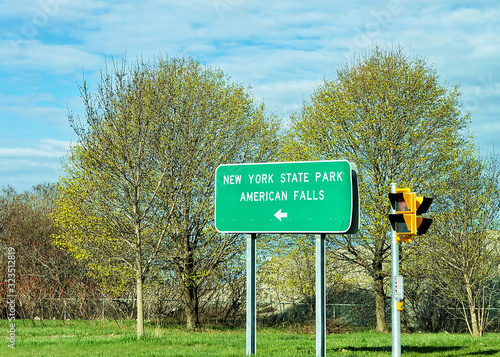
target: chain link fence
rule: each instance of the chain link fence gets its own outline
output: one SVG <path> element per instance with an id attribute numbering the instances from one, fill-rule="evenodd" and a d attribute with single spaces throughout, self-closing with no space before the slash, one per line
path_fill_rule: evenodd
<path id="1" fill-rule="evenodd" d="M 135 298 L 123 299 L 111 299 L 107 298 L 93 299 L 69 298 L 53 298 L 44 300 L 42 305 L 28 308 L 22 305 L 15 306 L 18 319 L 34 320 L 57 319 L 57 320 L 80 319 L 88 320 L 107 319 L 123 320 L 136 318 L 136 302 Z M 314 306 L 306 303 L 278 301 L 280 302 L 257 302 L 257 321 L 259 326 L 273 327 L 277 326 L 284 327 L 299 325 L 313 324 L 315 319 Z M 244 327 L 246 320 L 246 302 L 242 300 L 227 301 L 223 300 L 201 300 L 199 306 L 200 324 L 221 327 Z M 376 323 L 375 318 L 375 306 L 371 304 L 353 304 L 331 303 L 326 306 L 327 319 L 333 321 L 339 326 L 349 326 L 374 327 Z M 184 305 L 182 300 L 154 298 L 150 299 L 145 298 L 144 303 L 144 316 L 147 321 L 154 321 L 167 324 L 181 325 L 185 323 Z M 466 332 L 466 325 L 457 312 L 452 309 L 441 312 L 436 330 L 445 330 L 449 332 Z M 488 308 L 489 317 L 487 331 L 500 331 L 500 308 Z M 412 310 L 409 306 L 405 310 L 407 326 L 413 330 L 419 330 L 421 327 L 416 319 Z M 4 306 L 1 311 L 2 320 L 8 317 Z M 390 305 L 385 313 L 390 321 Z M 425 332 L 434 328 L 424 327 Z"/>

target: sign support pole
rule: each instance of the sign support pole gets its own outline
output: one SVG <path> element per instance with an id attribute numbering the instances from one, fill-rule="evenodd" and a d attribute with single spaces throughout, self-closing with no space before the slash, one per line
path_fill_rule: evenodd
<path id="1" fill-rule="evenodd" d="M 396 231 L 392 229 L 391 234 L 391 251 L 392 273 L 392 318 L 392 357 L 400 357 L 401 355 L 400 323 L 400 311 L 398 311 L 397 306 L 398 300 L 396 299 L 395 288 L 395 276 L 399 275 L 399 246 L 396 240 Z M 391 183 L 391 193 L 396 193 L 397 183 Z M 391 214 L 396 213 L 395 209 L 391 208 Z"/>
<path id="2" fill-rule="evenodd" d="M 325 234 L 315 234 L 316 242 L 316 316 L 316 357 L 326 357 L 326 275 L 325 252 Z"/>
<path id="3" fill-rule="evenodd" d="M 246 254 L 247 256 L 247 280 L 246 319 L 246 356 L 256 355 L 256 234 L 246 234 L 247 246 Z"/>

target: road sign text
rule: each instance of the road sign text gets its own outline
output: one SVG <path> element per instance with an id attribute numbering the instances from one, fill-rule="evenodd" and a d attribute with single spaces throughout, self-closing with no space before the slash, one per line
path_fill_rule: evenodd
<path id="1" fill-rule="evenodd" d="M 346 161 L 318 161 L 309 162 L 221 165 L 216 172 L 216 228 L 222 232 L 243 232 L 247 233 L 260 232 L 333 232 L 344 232 L 349 229 L 354 206 L 352 200 L 353 196 L 351 174 L 351 164 Z"/>

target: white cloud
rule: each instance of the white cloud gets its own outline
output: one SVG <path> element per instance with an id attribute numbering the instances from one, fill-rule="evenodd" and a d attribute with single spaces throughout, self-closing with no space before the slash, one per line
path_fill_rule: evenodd
<path id="1" fill-rule="evenodd" d="M 11 70 L 22 70 L 29 69 L 32 71 L 41 71 L 56 75 L 63 75 L 81 73 L 83 67 L 99 68 L 102 63 L 102 56 L 90 53 L 86 50 L 79 49 L 78 46 L 72 45 L 47 44 L 35 39 L 30 40 L 12 38 L 0 40 L 0 56 L 2 60 L 0 68 Z"/>
<path id="2" fill-rule="evenodd" d="M 5 94 L 0 94 L 0 103 L 8 103 L 2 108 L 4 111 L 7 106 L 12 106 L 21 104 L 24 105 L 28 101 L 32 101 L 37 102 L 41 101 L 48 102 L 52 102 L 56 100 L 56 98 L 54 95 L 47 93 L 39 92 L 34 94 L 30 96 L 25 95 Z"/>
<path id="3" fill-rule="evenodd" d="M 7 96 L 7 98 L 12 98 L 12 101 L 0 97 L 0 119 L 2 122 L 2 132 L 0 132 L 0 138 L 20 130 L 23 132 L 39 134 L 42 132 L 49 132 L 54 131 L 59 132 L 68 130 L 69 126 L 67 118 L 68 112 L 66 108 L 58 107 L 58 103 L 50 103 L 38 102 L 30 96 Z M 52 95 L 47 95 L 49 99 Z M 32 135 L 27 135 L 24 137 L 29 137 Z"/>
<path id="4" fill-rule="evenodd" d="M 46 158 L 51 159 L 56 158 L 60 158 L 66 154 L 70 144 L 69 142 L 50 139 L 41 139 L 37 144 L 31 147 L 0 147 L 0 160 L 16 160 L 21 159 L 30 161 L 31 160 Z"/>
<path id="5" fill-rule="evenodd" d="M 42 139 L 37 143 L 32 144 L 32 146 L 22 146 L 0 147 L 0 186 L 12 185 L 18 190 L 27 190 L 38 183 L 49 182 L 56 182 L 58 178 L 61 166 L 61 158 L 65 156 L 69 148 L 70 142 L 48 139 Z"/>

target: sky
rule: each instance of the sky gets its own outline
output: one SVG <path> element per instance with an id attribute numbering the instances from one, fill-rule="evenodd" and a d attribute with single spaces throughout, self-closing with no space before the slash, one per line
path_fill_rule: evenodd
<path id="1" fill-rule="evenodd" d="M 451 87 L 458 84 L 462 93 L 463 111 L 471 113 L 470 129 L 481 152 L 492 152 L 500 137 L 500 5 L 499 1 L 431 0 L 375 0 L 369 1 L 305 0 L 174 0 L 20 0 L 0 0 L 0 187 L 9 185 L 20 193 L 38 184 L 56 182 L 61 174 L 61 162 L 71 144 L 78 140 L 68 121 L 68 112 L 83 117 L 83 104 L 78 86 L 85 78 L 92 92 L 96 90 L 100 75 L 112 58 L 119 62 L 125 54 L 129 64 L 139 58 L 152 59 L 156 56 L 191 56 L 204 64 L 222 69 L 233 81 L 250 86 L 253 97 L 264 102 L 269 111 L 285 120 L 302 106 L 322 81 L 334 79 L 338 70 L 376 45 L 388 48 L 401 47 L 410 58 L 422 58 L 439 73 L 441 83 Z"/>

